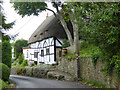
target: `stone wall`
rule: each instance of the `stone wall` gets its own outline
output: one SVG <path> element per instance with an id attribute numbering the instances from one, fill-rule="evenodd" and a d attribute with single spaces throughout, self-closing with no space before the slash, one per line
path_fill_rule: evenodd
<path id="1" fill-rule="evenodd" d="M 89 57 L 81 57 L 80 60 L 80 76 L 83 80 L 94 81 L 98 81 L 96 82 L 104 84 L 106 87 L 111 87 L 115 88 L 116 87 L 116 83 L 118 80 L 117 75 L 115 75 L 114 72 L 111 76 L 110 78 L 110 76 L 106 76 L 106 74 L 101 71 L 104 67 L 105 65 L 106 64 L 99 61 L 97 63 L 95 68 L 92 63 L 92 59 Z M 58 70 L 69 73 L 70 74 L 74 76 L 72 77 L 76 77 L 77 75 L 77 61 L 75 60 L 68 60 L 63 58 L 62 60 L 57 63 L 59 63 L 57 67 Z"/>
<path id="2" fill-rule="evenodd" d="M 74 77 L 77 77 L 77 62 L 78 61 L 74 60 L 60 59 L 62 60 L 58 61 L 58 66 L 56 68 L 60 71 L 65 72 L 70 74 Z"/>

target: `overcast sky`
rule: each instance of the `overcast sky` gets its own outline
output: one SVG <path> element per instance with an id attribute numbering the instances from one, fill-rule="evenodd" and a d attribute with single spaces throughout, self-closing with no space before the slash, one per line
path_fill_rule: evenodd
<path id="1" fill-rule="evenodd" d="M 54 13 L 47 11 L 46 13 L 45 11 L 39 14 L 39 16 L 32 16 L 34 15 L 30 16 L 26 16 L 23 18 L 19 15 L 17 13 L 12 6 L 13 6 L 10 2 L 9 4 L 10 0 L 4 0 L 3 6 L 5 15 L 7 19 L 7 22 L 5 23 L 9 23 L 15 21 L 16 21 L 15 24 L 12 29 L 10 29 L 7 33 L 10 35 L 14 35 L 18 33 L 19 33 L 19 34 L 16 39 L 20 39 L 22 38 L 28 40 L 33 32 L 37 29 L 37 28 L 46 18 L 47 12 L 49 17 L 51 15 Z M 48 4 L 48 7 L 53 9 L 52 5 L 50 4 Z"/>

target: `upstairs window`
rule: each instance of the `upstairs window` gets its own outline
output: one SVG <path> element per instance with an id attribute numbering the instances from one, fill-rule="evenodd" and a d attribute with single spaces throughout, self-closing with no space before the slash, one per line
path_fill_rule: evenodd
<path id="1" fill-rule="evenodd" d="M 47 48 L 46 51 L 46 55 L 49 55 L 50 53 L 49 48 Z"/>

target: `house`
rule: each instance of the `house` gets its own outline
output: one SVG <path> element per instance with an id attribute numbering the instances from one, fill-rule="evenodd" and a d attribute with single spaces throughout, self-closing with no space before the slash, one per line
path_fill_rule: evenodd
<path id="1" fill-rule="evenodd" d="M 14 60 L 15 59 L 14 52 L 14 47 L 12 45 L 12 59 Z"/>
<path id="2" fill-rule="evenodd" d="M 62 41 L 63 39 L 67 39 L 67 36 L 64 30 L 64 29 L 60 23 L 60 21 L 53 15 L 48 17 L 44 20 L 44 21 L 35 31 L 31 36 L 28 41 L 29 47 L 30 48 L 23 48 L 23 51 L 25 59 L 28 59 L 26 60 L 37 62 L 37 64 L 41 63 L 50 64 L 57 64 L 57 60 L 62 56 Z M 66 23 L 68 24 L 68 28 L 69 28 L 71 33 L 73 34 L 72 30 L 72 26 L 71 22 Z"/>

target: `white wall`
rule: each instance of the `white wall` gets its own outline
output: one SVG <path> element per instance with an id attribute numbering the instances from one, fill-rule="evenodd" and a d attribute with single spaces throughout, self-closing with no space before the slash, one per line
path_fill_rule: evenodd
<path id="1" fill-rule="evenodd" d="M 33 42 L 30 46 L 30 49 L 28 51 L 29 54 L 27 59 L 27 49 L 23 49 L 23 54 L 24 52 L 25 59 L 29 60 L 33 60 L 38 62 L 39 65 L 40 62 L 44 62 L 46 64 L 55 64 L 56 62 L 55 61 L 54 54 L 57 52 L 54 52 L 55 48 L 54 42 L 55 42 L 53 37 L 47 39 L 45 39 L 41 41 L 34 43 Z M 38 52 L 38 58 L 34 58 L 34 52 Z M 56 46 L 61 46 L 61 45 L 56 39 Z M 44 56 L 41 56 L 41 50 L 44 50 Z M 49 55 L 46 54 L 46 49 L 49 49 Z"/>

